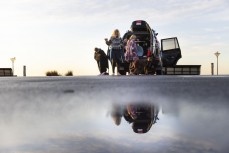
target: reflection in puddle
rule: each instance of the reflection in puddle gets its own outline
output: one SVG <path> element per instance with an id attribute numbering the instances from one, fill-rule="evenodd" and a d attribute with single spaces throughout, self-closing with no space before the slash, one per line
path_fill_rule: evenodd
<path id="1" fill-rule="evenodd" d="M 118 126 L 121 124 L 122 117 L 130 124 L 132 124 L 132 128 L 135 133 L 146 133 L 151 129 L 152 125 L 156 123 L 157 120 L 159 120 L 158 116 L 159 110 L 159 109 L 156 105 L 148 103 L 130 103 L 126 105 L 121 106 L 123 105 L 113 104 L 113 105 L 111 113 L 111 116 L 115 124 Z"/>
<path id="2" fill-rule="evenodd" d="M 67 94 L 63 93 L 62 99 L 57 99 L 55 103 L 51 102 L 43 103 L 30 103 L 21 101 L 13 104 L 7 103 L 1 107 L 0 118 L 0 131 L 1 137 L 0 152 L 6 153 L 21 152 L 28 153 L 47 152 L 51 153 L 62 152 L 145 152 L 151 153 L 153 149 L 156 152 L 177 152 L 181 151 L 192 152 L 224 152 L 227 150 L 228 134 L 227 130 L 229 125 L 226 119 L 229 114 L 226 108 L 220 108 L 207 105 L 196 105 L 191 103 L 163 103 L 163 105 L 155 104 L 150 102 L 146 103 L 112 103 L 109 101 L 102 101 L 87 99 L 82 102 L 77 99 L 68 100 L 74 94 Z M 110 109 L 109 117 L 105 116 Z"/>

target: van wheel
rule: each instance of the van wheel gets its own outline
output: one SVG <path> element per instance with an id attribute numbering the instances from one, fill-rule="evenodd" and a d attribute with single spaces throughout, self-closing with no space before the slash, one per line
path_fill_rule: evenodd
<path id="1" fill-rule="evenodd" d="M 126 71 L 122 70 L 119 70 L 119 73 L 122 75 L 126 75 Z"/>
<path id="2" fill-rule="evenodd" d="M 162 70 L 156 70 L 156 75 L 162 75 Z"/>

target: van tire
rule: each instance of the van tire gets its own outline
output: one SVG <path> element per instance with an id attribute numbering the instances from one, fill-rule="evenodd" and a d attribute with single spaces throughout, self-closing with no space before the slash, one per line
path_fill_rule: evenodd
<path id="1" fill-rule="evenodd" d="M 126 75 L 126 71 L 124 70 L 119 70 L 119 73 L 122 75 Z"/>
<path id="2" fill-rule="evenodd" d="M 162 70 L 156 70 L 156 75 L 162 75 Z"/>

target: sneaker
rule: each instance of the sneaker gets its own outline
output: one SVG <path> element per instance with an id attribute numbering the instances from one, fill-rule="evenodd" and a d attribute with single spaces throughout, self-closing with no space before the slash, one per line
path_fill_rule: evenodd
<path id="1" fill-rule="evenodd" d="M 118 76 L 121 75 L 119 72 L 117 74 Z"/>
<path id="2" fill-rule="evenodd" d="M 101 73 L 101 75 L 105 75 L 106 72 L 102 72 L 104 73 Z"/>

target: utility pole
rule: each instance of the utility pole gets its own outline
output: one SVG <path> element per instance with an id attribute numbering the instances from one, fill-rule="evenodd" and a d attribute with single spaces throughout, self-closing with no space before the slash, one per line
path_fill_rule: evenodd
<path id="1" fill-rule="evenodd" d="M 12 57 L 14 58 L 10 58 L 10 59 L 12 63 L 12 72 L 14 76 L 14 63 L 16 59 L 16 57 Z"/>
<path id="2" fill-rule="evenodd" d="M 214 53 L 217 58 L 217 76 L 218 74 L 218 58 L 220 54 L 218 51 L 215 53 Z"/>

